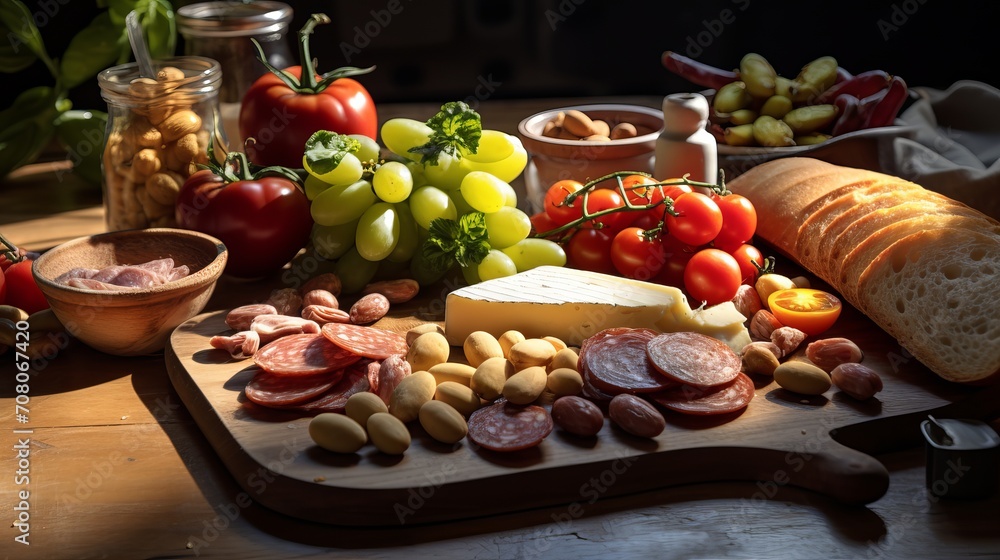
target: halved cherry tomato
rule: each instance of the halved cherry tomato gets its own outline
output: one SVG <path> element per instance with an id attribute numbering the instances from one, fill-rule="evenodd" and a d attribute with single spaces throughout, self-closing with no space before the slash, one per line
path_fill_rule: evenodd
<path id="1" fill-rule="evenodd" d="M 820 290 L 807 288 L 793 288 L 774 291 L 768 298 L 767 302 L 769 308 L 777 320 L 784 325 L 796 328 L 810 336 L 818 335 L 832 327 L 840 315 L 842 308 L 841 302 L 836 296 Z"/>
<path id="2" fill-rule="evenodd" d="M 723 218 L 719 207 L 709 196 L 696 192 L 680 194 L 674 203 L 674 209 L 678 216 L 667 215 L 665 224 L 669 233 L 685 244 L 696 246 L 704 245 L 715 239 L 722 229 Z"/>
<path id="3" fill-rule="evenodd" d="M 635 227 L 627 227 L 616 234 L 612 243 L 610 257 L 616 270 L 626 277 L 641 280 L 650 280 L 658 275 L 665 262 L 662 240 L 659 236 L 649 238 L 642 229 Z"/>
<path id="4" fill-rule="evenodd" d="M 602 229 L 580 229 L 573 236 L 568 243 L 566 251 L 567 255 L 567 266 L 577 269 L 610 274 L 615 274 L 616 270 L 611 257 L 614 234 Z"/>
<path id="5" fill-rule="evenodd" d="M 712 248 L 707 248 L 699 251 L 692 256 L 685 268 L 684 275 L 684 285 L 688 293 L 698 302 L 704 301 L 709 306 L 732 300 L 735 296 L 741 283 L 741 274 L 739 264 L 733 256 L 721 250 Z"/>
<path id="6" fill-rule="evenodd" d="M 564 225 L 582 217 L 582 197 L 578 197 L 570 204 L 566 204 L 565 200 L 568 195 L 581 189 L 584 185 L 578 181 L 566 179 L 558 181 L 550 186 L 544 198 L 544 211 L 556 226 Z"/>
<path id="7" fill-rule="evenodd" d="M 736 194 L 731 194 L 724 196 L 712 196 L 718 206 L 722 216 L 722 228 L 713 242 L 723 250 L 727 247 L 738 246 L 745 243 L 751 239 L 755 232 L 757 223 L 757 214 L 751 202 L 743 196 Z"/>

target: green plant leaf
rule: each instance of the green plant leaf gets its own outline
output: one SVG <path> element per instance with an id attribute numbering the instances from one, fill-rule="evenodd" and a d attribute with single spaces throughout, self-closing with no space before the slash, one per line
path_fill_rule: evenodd
<path id="1" fill-rule="evenodd" d="M 54 130 L 53 121 L 58 114 L 65 109 L 66 104 L 57 91 L 49 87 L 40 86 L 23 91 L 10 107 L 0 113 L 0 178 L 19 167 L 35 160 L 51 138 Z"/>
<path id="2" fill-rule="evenodd" d="M 444 153 L 460 157 L 464 153 L 476 153 L 482 132 L 481 116 L 462 101 L 445 103 L 438 112 L 425 123 L 433 130 L 428 143 L 409 149 L 410 152 L 421 155 L 421 163 L 436 165 L 439 154 Z"/>
<path id="3" fill-rule="evenodd" d="M 89 25 L 77 33 L 70 42 L 65 53 L 60 62 L 60 73 L 66 88 L 72 88 L 94 78 L 97 74 L 115 63 L 120 51 L 120 41 L 124 35 L 124 29 L 113 24 L 108 13 L 104 12 L 96 17 Z"/>
<path id="4" fill-rule="evenodd" d="M 13 38 L 13 33 L 4 22 L 0 21 L 0 36 L 9 39 L 5 41 L 0 40 L 0 72 L 9 73 L 16 73 L 29 67 L 39 58 L 30 49 L 17 47 L 17 41 Z"/>
<path id="5" fill-rule="evenodd" d="M 457 262 L 461 267 L 468 267 L 483 261 L 490 249 L 485 222 L 485 215 L 480 212 L 471 212 L 460 217 L 458 221 L 442 218 L 437 218 L 431 222 L 428 236 L 421 249 L 423 258 L 437 271 L 445 271 Z"/>
<path id="6" fill-rule="evenodd" d="M 328 131 L 322 130 L 314 133 L 307 141 L 305 145 L 305 159 L 310 169 L 315 173 L 322 175 L 335 169 L 340 163 L 345 155 L 349 153 L 356 153 L 360 148 L 360 141 L 345 135 L 338 134 Z"/>
<path id="7" fill-rule="evenodd" d="M 144 30 L 151 56 L 155 59 L 173 56 L 176 44 L 176 24 L 172 5 L 166 0 L 148 0 L 148 4 L 140 14 L 139 20 Z M 137 10 L 142 7 L 140 1 L 140 6 L 137 6 Z"/>
<path id="8" fill-rule="evenodd" d="M 70 110 L 61 114 L 54 120 L 55 132 L 57 138 L 67 153 L 68 157 L 74 164 L 74 172 L 87 181 L 94 184 L 101 184 L 101 162 L 108 115 L 104 112 L 84 110 Z"/>
<path id="9" fill-rule="evenodd" d="M 34 21 L 31 13 L 25 5 L 18 0 L 3 0 L 0 4 L 0 20 L 7 32 L 4 38 L 9 45 L 10 51 L 19 56 L 24 56 L 21 50 L 26 49 L 36 57 L 42 60 L 49 69 L 53 76 L 57 76 L 56 65 L 48 55 L 41 35 Z"/>

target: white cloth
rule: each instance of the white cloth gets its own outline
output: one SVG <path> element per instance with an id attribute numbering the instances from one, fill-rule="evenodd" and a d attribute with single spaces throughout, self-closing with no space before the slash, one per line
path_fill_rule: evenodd
<path id="1" fill-rule="evenodd" d="M 913 88 L 920 98 L 898 117 L 902 124 L 917 127 L 913 138 L 895 138 L 880 158 L 886 172 L 903 178 L 962 202 L 1000 220 L 1000 90 L 978 81 L 958 81 L 945 91 L 926 88 Z"/>

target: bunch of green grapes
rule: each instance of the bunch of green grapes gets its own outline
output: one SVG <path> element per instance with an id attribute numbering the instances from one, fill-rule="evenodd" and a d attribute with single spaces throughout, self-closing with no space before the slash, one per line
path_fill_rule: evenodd
<path id="1" fill-rule="evenodd" d="M 421 248 L 431 235 L 432 223 L 440 218 L 457 222 L 465 215 L 480 212 L 484 215 L 488 250 L 478 262 L 469 262 L 461 268 L 467 283 L 507 276 L 541 265 L 565 265 L 565 254 L 559 244 L 546 240 L 528 238 L 532 226 L 528 216 L 517 207 L 517 196 L 509 182 L 519 176 L 527 164 L 527 153 L 517 137 L 495 130 L 482 130 L 475 150 L 438 153 L 435 163 L 421 163 L 422 155 L 413 149 L 427 145 L 433 131 L 428 124 L 412 119 L 398 118 L 387 121 L 380 130 L 385 150 L 369 137 L 351 135 L 361 147 L 343 156 L 334 168 L 321 172 L 304 161 L 308 175 L 305 186 L 314 221 L 313 246 L 321 257 L 334 260 L 346 292 L 360 289 L 383 269 L 408 275 L 426 284 L 440 279 L 445 271 L 432 269 Z"/>

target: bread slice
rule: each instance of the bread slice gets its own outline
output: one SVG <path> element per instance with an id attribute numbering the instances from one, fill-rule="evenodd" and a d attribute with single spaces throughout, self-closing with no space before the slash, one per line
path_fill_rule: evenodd
<path id="1" fill-rule="evenodd" d="M 1000 234 L 944 227 L 911 233 L 892 244 L 873 259 L 858 281 L 858 292 L 864 295 L 864 311 L 915 357 L 944 379 L 963 383 L 980 382 L 1000 374 L 1000 316 L 995 305 L 1000 292 Z"/>
<path id="2" fill-rule="evenodd" d="M 861 170 L 846 168 L 807 158 L 780 158 L 752 168 L 726 185 L 730 190 L 748 198 L 756 208 L 767 208 L 767 220 L 758 220 L 757 235 L 768 241 L 780 252 L 795 259 L 794 242 L 796 233 L 806 208 L 830 191 L 844 186 L 845 182 L 862 181 L 869 172 Z"/>
<path id="3" fill-rule="evenodd" d="M 922 214 L 893 223 L 870 234 L 844 257 L 840 273 L 833 284 L 847 300 L 863 311 L 869 309 L 866 301 L 867 295 L 860 285 L 861 276 L 869 268 L 876 265 L 882 252 L 897 242 L 913 234 L 932 229 L 947 229 L 951 231 L 963 230 L 995 235 L 1000 235 L 1000 224 L 983 215 L 975 217 L 947 214 Z"/>

